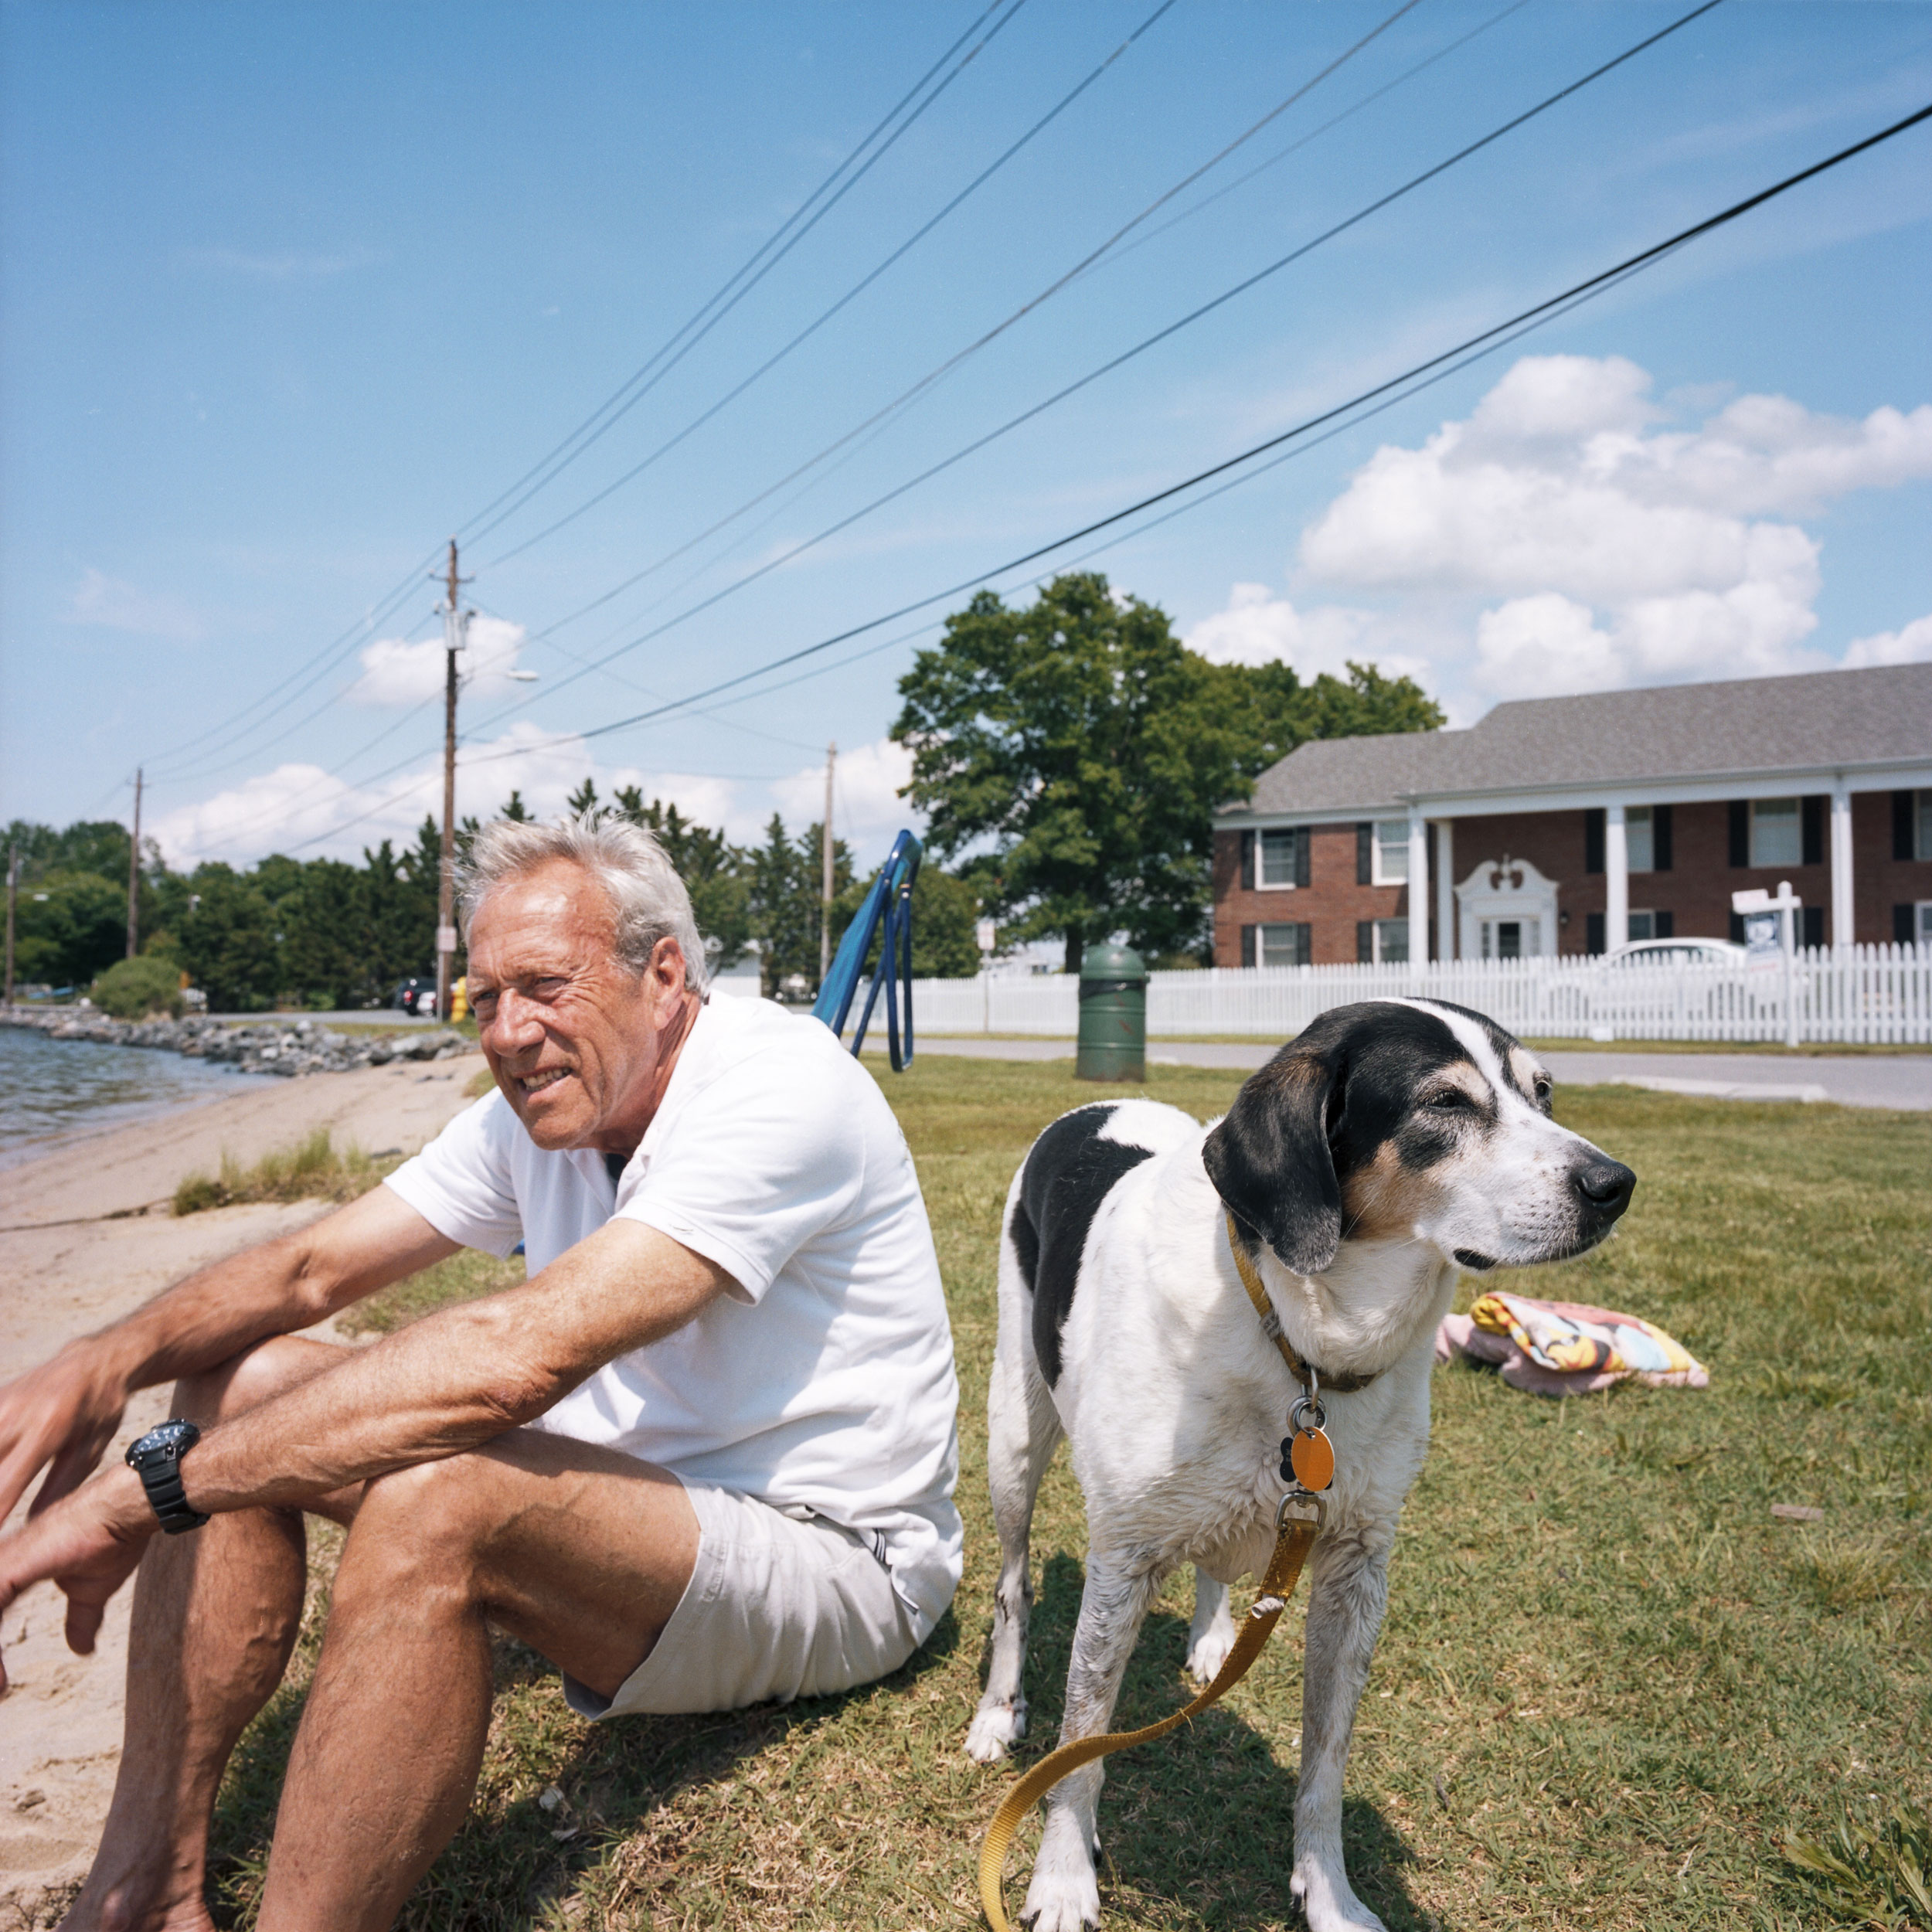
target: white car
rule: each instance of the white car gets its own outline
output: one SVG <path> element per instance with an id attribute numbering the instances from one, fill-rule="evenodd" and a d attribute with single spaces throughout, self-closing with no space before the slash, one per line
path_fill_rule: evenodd
<path id="1" fill-rule="evenodd" d="M 1604 954 L 1606 965 L 1742 965 L 1747 958 L 1747 948 L 1730 940 L 1714 938 L 1674 937 L 1633 941 Z"/>

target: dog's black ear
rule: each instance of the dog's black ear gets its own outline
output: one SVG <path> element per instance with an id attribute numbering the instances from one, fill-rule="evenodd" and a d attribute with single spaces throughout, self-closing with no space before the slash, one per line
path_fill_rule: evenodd
<path id="1" fill-rule="evenodd" d="M 1338 1070 L 1328 1057 L 1284 1052 L 1245 1083 L 1228 1114 L 1207 1137 L 1202 1152 L 1206 1168 L 1223 1202 L 1250 1232 L 1260 1236 L 1289 1269 L 1304 1275 L 1319 1274 L 1334 1264 L 1342 1230 L 1341 1191 L 1329 1141 L 1329 1114 L 1337 1088 Z"/>

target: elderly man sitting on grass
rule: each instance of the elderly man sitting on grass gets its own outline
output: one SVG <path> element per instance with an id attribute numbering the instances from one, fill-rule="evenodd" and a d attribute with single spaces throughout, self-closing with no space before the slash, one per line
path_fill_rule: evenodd
<path id="1" fill-rule="evenodd" d="M 304 1230 L 207 1268 L 0 1391 L 0 1516 L 47 1468 L 32 1521 L 0 1543 L 0 1608 L 42 1578 L 66 1592 L 70 1645 L 89 1651 L 109 1597 L 135 1571 L 124 1753 L 104 1840 L 69 1927 L 206 1927 L 202 1868 L 213 1801 L 228 1756 L 286 1669 L 304 1602 L 305 1512 L 349 1526 L 318 1663 L 288 1765 L 260 1914 L 261 1928 L 386 1927 L 466 1814 L 491 1716 L 491 1626 L 512 1634 L 558 1665 L 571 1706 L 588 1717 L 714 1710 L 847 1689 L 898 1668 L 935 1627 L 960 1577 L 954 1369 L 936 1257 L 910 1155 L 878 1087 L 825 1028 L 760 1002 L 706 1001 L 700 946 L 684 888 L 649 835 L 621 822 L 498 823 L 478 835 L 464 883 L 470 996 L 497 1089 L 372 1192 Z M 529 1260 L 525 1284 L 434 1314 L 363 1350 L 297 1338 L 294 1332 L 467 1246 L 506 1256 L 522 1240 Z M 176 1418 L 88 1481 L 132 1391 L 172 1379 Z"/>

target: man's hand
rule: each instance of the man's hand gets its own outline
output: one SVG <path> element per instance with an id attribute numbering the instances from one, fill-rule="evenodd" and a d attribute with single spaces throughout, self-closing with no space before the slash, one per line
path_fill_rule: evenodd
<path id="1" fill-rule="evenodd" d="M 5 1520 L 39 1468 L 49 1470 L 32 1507 L 35 1516 L 79 1486 L 90 1475 L 119 1428 L 129 1390 L 103 1362 L 100 1351 L 84 1342 L 71 1345 L 53 1360 L 0 1386 L 0 1521 Z"/>
<path id="2" fill-rule="evenodd" d="M 91 1655 L 108 1600 L 138 1565 L 149 1538 L 159 1527 L 137 1477 L 124 1467 L 103 1473 L 63 1500 L 46 1509 L 17 1532 L 0 1540 L 0 1615 L 32 1583 L 51 1578 L 68 1598 L 65 1633 L 69 1648 L 78 1655 Z M 0 1692 L 7 1688 L 4 1659 L 0 1658 Z"/>

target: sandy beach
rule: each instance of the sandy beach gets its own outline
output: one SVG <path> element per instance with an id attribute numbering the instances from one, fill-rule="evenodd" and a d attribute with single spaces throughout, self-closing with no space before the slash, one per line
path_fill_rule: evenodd
<path id="1" fill-rule="evenodd" d="M 264 1080 L 250 1090 L 128 1125 L 66 1138 L 45 1156 L 0 1172 L 0 1363 L 9 1377 L 47 1359 L 66 1339 L 106 1325 L 196 1267 L 307 1222 L 324 1210 L 320 1203 L 237 1206 L 173 1219 L 167 1206 L 176 1183 L 190 1172 L 216 1172 L 225 1150 L 246 1162 L 327 1126 L 340 1146 L 355 1143 L 370 1153 L 414 1151 L 463 1107 L 480 1056 L 429 1064 L 405 1063 L 295 1080 Z M 130 1589 L 117 1597 L 94 1657 L 74 1657 L 62 1640 L 62 1600 L 51 1585 L 41 1585 L 12 1607 L 0 1628 L 12 1686 L 0 1702 L 0 1932 L 55 1923 L 71 1888 L 85 1873 L 105 1816 L 118 1753 Z M 157 1388 L 133 1400 L 112 1454 L 167 1414 L 168 1390 Z"/>

